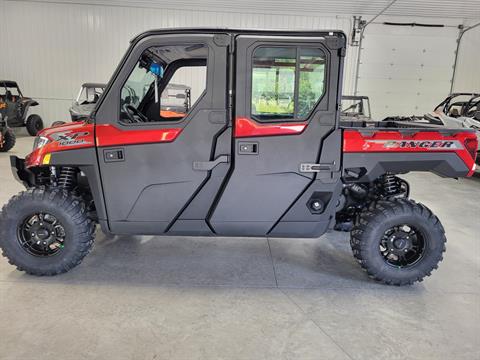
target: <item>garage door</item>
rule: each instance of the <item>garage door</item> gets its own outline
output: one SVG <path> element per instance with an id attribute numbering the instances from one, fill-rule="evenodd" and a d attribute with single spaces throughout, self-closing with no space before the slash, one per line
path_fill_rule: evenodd
<path id="1" fill-rule="evenodd" d="M 405 115 L 422 114 L 432 110 L 449 92 L 455 54 L 456 40 L 459 30 L 453 27 L 435 28 L 394 26 L 379 24 L 372 24 L 367 27 L 362 47 L 361 63 L 359 68 L 358 95 L 369 95 L 371 103 L 373 115 L 376 119 L 392 115 Z"/>

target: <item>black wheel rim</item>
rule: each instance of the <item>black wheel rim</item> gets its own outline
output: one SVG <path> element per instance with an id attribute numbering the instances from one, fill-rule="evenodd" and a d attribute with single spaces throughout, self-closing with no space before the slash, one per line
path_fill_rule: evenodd
<path id="1" fill-rule="evenodd" d="M 30 215 L 21 223 L 18 229 L 18 236 L 17 238 L 20 245 L 25 251 L 31 255 L 42 257 L 46 257 L 55 255 L 64 248 L 65 234 L 65 229 L 58 219 L 54 216 L 48 213 L 41 212 Z"/>
<path id="2" fill-rule="evenodd" d="M 385 231 L 380 243 L 379 249 L 386 263 L 391 266 L 398 268 L 406 268 L 411 267 L 418 263 L 424 256 L 426 249 L 426 238 L 419 229 L 407 224 L 403 224 L 392 227 Z"/>

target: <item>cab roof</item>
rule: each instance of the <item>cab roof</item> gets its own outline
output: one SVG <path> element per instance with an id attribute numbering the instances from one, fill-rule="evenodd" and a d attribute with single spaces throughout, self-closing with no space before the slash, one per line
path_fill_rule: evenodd
<path id="1" fill-rule="evenodd" d="M 283 36 L 315 37 L 332 36 L 342 37 L 346 39 L 346 36 L 344 32 L 340 30 L 309 30 L 305 29 L 299 30 L 265 29 L 245 29 L 223 28 L 203 28 L 166 28 L 149 30 L 139 34 L 131 40 L 131 43 L 135 43 L 144 38 L 149 36 L 167 34 L 179 34 L 183 33 L 202 34 L 217 34 L 246 35 L 260 35 Z"/>
<path id="2" fill-rule="evenodd" d="M 18 87 L 17 83 L 15 81 L 7 80 L 0 80 L 0 87 Z"/>

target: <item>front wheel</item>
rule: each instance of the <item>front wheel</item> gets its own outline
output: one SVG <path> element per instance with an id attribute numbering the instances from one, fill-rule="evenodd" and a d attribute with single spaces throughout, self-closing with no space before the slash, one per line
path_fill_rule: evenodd
<path id="1" fill-rule="evenodd" d="M 54 189 L 34 188 L 22 192 L 12 198 L 3 208 L 0 214 L 0 245 L 6 258 L 21 271 L 40 276 L 44 275 L 51 276 L 66 272 L 78 265 L 89 252 L 93 246 L 95 225 L 87 216 L 85 204 L 75 196 L 61 189 Z"/>
<path id="2" fill-rule="evenodd" d="M 420 281 L 438 267 L 438 263 L 442 260 L 446 241 L 444 230 L 438 218 L 425 206 L 410 200 L 401 199 L 386 201 L 379 201 L 361 213 L 351 233 L 351 244 L 354 256 L 370 277 L 380 282 L 391 285 L 405 285 Z"/>
<path id="3" fill-rule="evenodd" d="M 31 114 L 33 115 L 28 116 L 26 123 L 27 132 L 32 136 L 36 136 L 39 131 L 43 129 L 44 125 L 42 120 L 40 116 L 35 114 Z"/>

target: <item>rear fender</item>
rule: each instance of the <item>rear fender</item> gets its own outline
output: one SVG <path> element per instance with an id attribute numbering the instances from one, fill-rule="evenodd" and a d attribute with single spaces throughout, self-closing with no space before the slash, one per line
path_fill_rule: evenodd
<path id="1" fill-rule="evenodd" d="M 387 131 L 373 130 L 365 131 L 348 129 L 344 131 L 343 146 L 343 178 L 348 181 L 369 182 L 386 173 L 401 174 L 413 171 L 423 171 L 432 172 L 443 177 L 459 178 L 472 175 L 475 169 L 475 153 L 478 146 L 478 141 L 473 131 L 463 131 L 447 130 L 451 133 L 444 133 L 440 131 L 426 131 L 405 133 L 398 131 Z"/>

